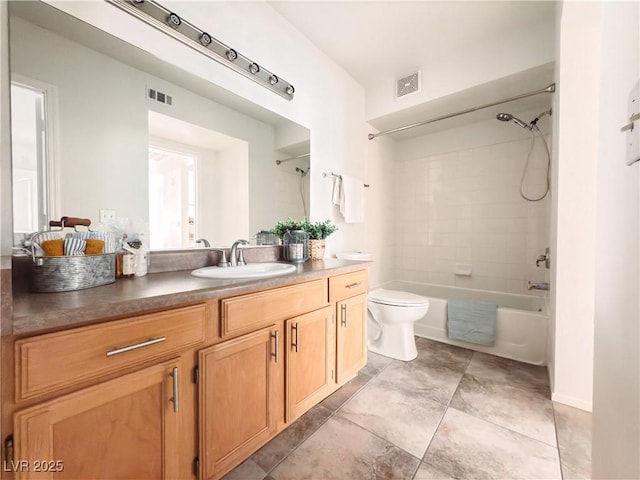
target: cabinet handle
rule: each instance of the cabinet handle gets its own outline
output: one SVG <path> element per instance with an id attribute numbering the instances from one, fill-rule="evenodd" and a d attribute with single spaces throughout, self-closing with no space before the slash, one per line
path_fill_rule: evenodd
<path id="1" fill-rule="evenodd" d="M 296 323 L 292 325 L 292 330 L 295 330 L 295 342 L 292 342 L 292 347 L 294 347 L 296 354 L 298 351 L 298 324 L 296 321 Z"/>
<path id="2" fill-rule="evenodd" d="M 357 283 L 353 283 L 348 285 L 347 284 L 345 288 L 349 288 L 349 289 L 357 287 L 363 284 L 361 283 L 363 282 L 355 282 Z"/>
<path id="3" fill-rule="evenodd" d="M 275 342 L 275 353 L 271 353 L 271 356 L 273 356 L 276 364 L 279 363 L 279 332 L 277 329 L 275 332 L 271 333 L 271 337 L 274 338 Z"/>
<path id="4" fill-rule="evenodd" d="M 156 338 L 152 338 L 146 341 L 131 345 L 123 347 L 118 347 L 106 353 L 106 356 L 109 357 L 130 351 L 152 345 L 160 343 L 166 341 L 166 337 L 160 337 Z"/>
<path id="5" fill-rule="evenodd" d="M 172 401 L 173 405 L 173 411 L 178 413 L 179 407 L 179 390 L 178 371 L 178 367 L 174 367 L 171 374 L 170 374 L 173 378 L 173 396 L 170 400 Z"/>
<path id="6" fill-rule="evenodd" d="M 341 307 L 341 322 L 342 326 L 347 327 L 347 306 L 346 304 L 342 304 Z"/>

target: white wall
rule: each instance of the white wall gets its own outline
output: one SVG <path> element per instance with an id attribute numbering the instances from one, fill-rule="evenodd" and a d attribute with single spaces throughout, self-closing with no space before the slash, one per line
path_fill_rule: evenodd
<path id="1" fill-rule="evenodd" d="M 397 152 L 395 216 L 395 278 L 405 280 L 522 294 L 543 294 L 526 290 L 527 281 L 545 282 L 546 270 L 535 266 L 535 261 L 548 245 L 548 196 L 538 202 L 528 202 L 520 197 L 520 182 L 531 143 L 531 133 L 510 122 L 506 124 L 492 118 L 482 122 L 399 142 Z M 541 197 L 546 190 L 547 152 L 540 137 L 536 136 L 524 184 L 524 193 L 533 198 Z M 472 265 L 472 276 L 455 276 L 456 264 Z M 518 117 L 528 120 L 541 112 L 512 112 Z M 548 117 L 543 117 L 539 123 L 543 131 L 548 123 Z"/>
<path id="2" fill-rule="evenodd" d="M 267 4 L 260 2 L 166 2 L 162 4 L 202 28 L 215 33 L 216 37 L 257 61 L 294 85 L 296 89 L 295 99 L 290 102 L 154 29 L 105 2 L 52 2 L 53 5 L 84 20 L 169 62 L 216 84 L 304 126 L 311 129 L 311 220 L 333 219 L 341 230 L 329 238 L 327 244 L 327 254 L 343 250 L 346 245 L 359 244 L 364 237 L 364 224 L 345 225 L 330 203 L 331 183 L 321 177 L 322 171 L 327 170 L 360 175 L 364 175 L 367 133 L 364 122 L 364 89 L 288 23 Z"/>
<path id="3" fill-rule="evenodd" d="M 395 153 L 396 143 L 388 137 L 367 143 L 366 183 L 371 186 L 365 189 L 366 201 L 366 231 L 365 238 L 349 246 L 348 250 L 364 250 L 373 254 L 375 261 L 370 268 L 369 280 L 371 288 L 375 288 L 394 278 L 395 260 L 393 253 L 395 248 L 395 234 L 394 201 L 396 193 L 395 176 Z"/>
<path id="4" fill-rule="evenodd" d="M 588 2 L 564 2 L 559 37 L 559 57 L 557 63 L 558 87 L 556 95 L 557 132 L 557 149 L 554 153 L 554 161 L 557 165 L 554 179 L 555 247 L 552 251 L 552 310 L 555 314 L 555 348 L 553 354 L 554 368 L 552 394 L 554 400 L 590 411 L 592 407 L 594 294 L 595 282 L 595 233 L 596 169 L 598 150 L 599 106 L 596 100 L 600 93 L 600 4 Z"/>
<path id="5" fill-rule="evenodd" d="M 625 135 L 619 130 L 628 116 L 627 103 L 628 92 L 640 77 L 640 15 L 638 2 L 618 3 L 603 2 L 601 6 L 602 48 L 601 54 L 599 104 L 599 141 L 598 160 L 595 283 L 595 327 L 592 472 L 594 478 L 640 478 L 640 360 L 639 356 L 640 330 L 640 308 L 639 304 L 640 280 L 640 219 L 640 164 L 625 166 Z"/>
<path id="6" fill-rule="evenodd" d="M 367 119 L 376 118 L 470 88 L 538 66 L 554 61 L 553 52 L 554 41 L 553 26 L 549 23 L 532 23 L 526 29 L 522 29 L 514 36 L 510 31 L 507 42 L 504 38 L 480 39 L 470 48 L 461 48 L 454 52 L 448 50 L 446 55 L 433 60 L 427 65 L 417 65 L 422 71 L 423 84 L 421 92 L 396 100 L 395 91 L 396 77 L 392 75 L 381 75 L 375 84 L 367 88 Z"/>

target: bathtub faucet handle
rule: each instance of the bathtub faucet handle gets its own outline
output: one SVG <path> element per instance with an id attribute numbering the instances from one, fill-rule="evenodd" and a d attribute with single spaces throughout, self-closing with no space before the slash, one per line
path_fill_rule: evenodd
<path id="1" fill-rule="evenodd" d="M 544 262 L 546 270 L 550 268 L 550 252 L 549 248 L 546 248 L 544 254 L 538 256 L 536 262 L 536 266 L 539 267 L 542 262 Z"/>
<path id="2" fill-rule="evenodd" d="M 527 290 L 543 290 L 548 291 L 549 289 L 549 283 L 545 282 L 533 282 L 529 281 L 527 285 Z"/>

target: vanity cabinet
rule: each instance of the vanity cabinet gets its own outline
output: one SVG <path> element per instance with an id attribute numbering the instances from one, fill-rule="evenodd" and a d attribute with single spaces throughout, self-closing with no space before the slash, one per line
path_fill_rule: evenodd
<path id="1" fill-rule="evenodd" d="M 239 464 L 285 427 L 322 400 L 355 375 L 366 363 L 366 305 L 367 271 L 363 270 L 348 274 L 326 277 L 295 285 L 224 299 L 220 301 L 220 343 L 201 351 L 199 363 L 201 382 L 199 397 L 201 473 L 203 479 L 218 479 Z"/>
<path id="2" fill-rule="evenodd" d="M 192 381 L 192 372 L 195 367 L 195 349 L 206 342 L 207 305 L 201 304 L 18 340 L 14 346 L 15 368 L 13 430 L 13 451 L 8 463 L 16 478 L 124 479 L 129 478 L 169 479 L 193 477 L 193 463 L 196 447 L 195 428 L 196 386 Z"/>
<path id="3" fill-rule="evenodd" d="M 335 318 L 334 309 L 330 306 L 286 321 L 286 422 L 290 422 L 304 413 L 332 392 L 335 386 Z"/>
<path id="4" fill-rule="evenodd" d="M 337 346 L 336 379 L 338 384 L 343 384 L 355 375 L 367 362 L 367 300 L 366 295 L 368 284 L 368 277 L 366 269 L 341 275 L 330 277 L 329 284 L 330 301 L 336 305 L 337 331 Z"/>
<path id="5" fill-rule="evenodd" d="M 180 359 L 174 359 L 19 411 L 14 417 L 15 458 L 19 462 L 26 462 L 27 469 L 16 468 L 16 478 L 56 478 L 85 479 L 105 478 L 105 472 L 110 479 L 140 478 L 153 479 L 181 479 L 179 443 L 184 430 L 181 411 L 180 398 L 179 377 L 186 374 Z"/>
<path id="6" fill-rule="evenodd" d="M 277 411 L 277 401 L 282 398 L 282 385 L 278 380 L 283 364 L 280 345 L 281 327 L 271 326 L 200 351 L 199 360 L 201 383 L 199 402 L 200 416 L 200 444 L 203 478 L 218 478 L 252 453 L 276 433 Z"/>
<path id="7" fill-rule="evenodd" d="M 357 374 L 359 370 L 367 364 L 367 301 L 366 294 L 361 294 L 337 303 L 336 307 L 338 320 L 337 327 L 337 383 L 343 384 Z"/>
<path id="8" fill-rule="evenodd" d="M 13 388 L 2 398 L 10 404 L 3 407 L 13 420 L 13 432 L 4 432 L 6 465 L 3 478 L 79 478 L 220 479 L 296 419 L 350 379 L 366 364 L 366 269 L 339 275 L 317 277 L 303 282 L 229 297 L 213 298 L 198 304 L 15 340 L 13 344 Z M 35 465 L 47 471 L 34 472 Z"/>

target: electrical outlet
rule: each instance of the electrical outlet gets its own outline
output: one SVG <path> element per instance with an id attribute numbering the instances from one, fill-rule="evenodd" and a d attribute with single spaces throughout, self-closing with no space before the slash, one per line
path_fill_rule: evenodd
<path id="1" fill-rule="evenodd" d="M 100 223 L 106 223 L 110 221 L 115 220 L 115 210 L 109 209 L 100 209 L 99 211 Z"/>

